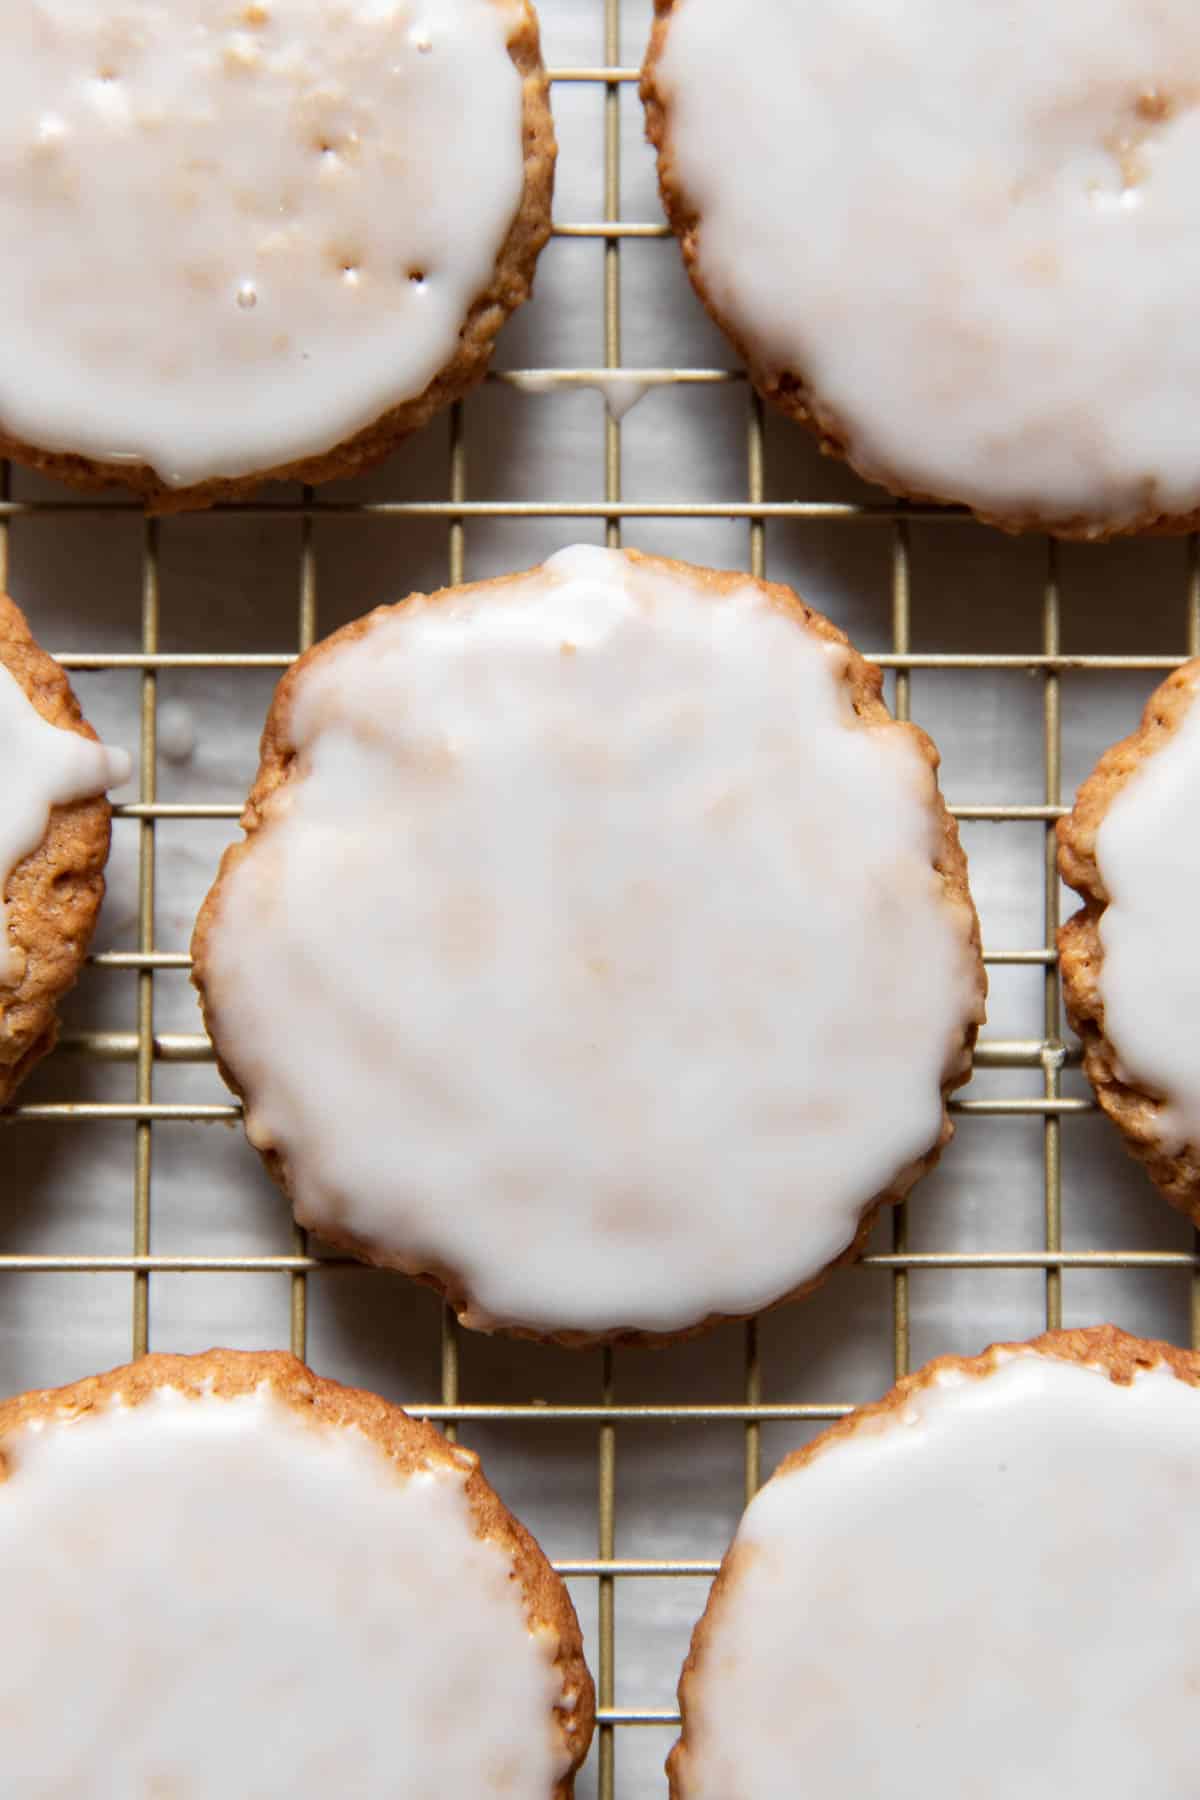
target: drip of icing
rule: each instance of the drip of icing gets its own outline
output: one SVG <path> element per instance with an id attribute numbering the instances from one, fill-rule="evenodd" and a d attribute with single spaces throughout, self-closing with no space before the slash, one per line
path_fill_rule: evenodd
<path id="1" fill-rule="evenodd" d="M 1176 730 L 1159 750 L 1144 760 L 1113 798 L 1096 838 L 1096 861 L 1109 901 L 1098 925 L 1104 956 L 1099 978 L 1106 1032 L 1127 1078 L 1166 1098 L 1157 1120 L 1164 1149 L 1177 1154 L 1187 1143 L 1200 1149 L 1200 1039 L 1194 1023 L 1200 1015 L 1200 960 L 1196 945 L 1197 904 L 1200 899 L 1200 706 L 1193 701 Z"/>
<path id="2" fill-rule="evenodd" d="M 969 1793 L 973 1800 L 1057 1800 L 1066 1793 L 1115 1800 L 1146 1791 L 1148 1770 L 1156 1800 L 1191 1800 L 1195 1793 L 1196 1660 L 1200 1629 L 1200 1565 L 1190 1540 L 1200 1494 L 1200 1393 L 1161 1364 L 1121 1386 L 1101 1371 L 1024 1351 L 979 1380 L 950 1370 L 891 1412 L 824 1446 L 811 1461 L 778 1474 L 749 1505 L 734 1543 L 734 1571 L 709 1617 L 705 1645 L 684 1695 L 689 1752 L 676 1772 L 681 1800 L 751 1800 L 796 1789 L 830 1800 Z"/>
<path id="3" fill-rule="evenodd" d="M 1180 515 L 1200 505 L 1200 461 L 1194 435 L 1180 425 L 1200 403 L 1200 346 L 1194 326 L 1197 161 L 1200 153 L 1200 11 L 1191 0 L 1098 0 L 1047 10 L 1040 0 L 946 7 L 941 0 L 746 0 L 731 36 L 726 0 L 685 0 L 674 8 L 656 78 L 666 98 L 677 179 L 696 215 L 697 276 L 762 368 L 798 371 L 836 421 L 864 472 L 987 509 L 1122 523 L 1156 507 Z"/>
<path id="4" fill-rule="evenodd" d="M 702 572 L 633 563 L 618 553 L 579 546 L 496 588 L 407 603 L 310 666 L 296 692 L 289 725 L 302 768 L 228 877 L 207 941 L 203 981 L 216 1032 L 247 1093 L 249 1136 L 285 1154 L 298 1215 L 317 1231 L 350 1232 L 413 1269 L 450 1267 L 474 1296 L 469 1322 L 553 1329 L 677 1331 L 717 1311 L 752 1312 L 818 1272 L 852 1241 L 864 1206 L 940 1137 L 942 1078 L 979 1003 L 968 919 L 948 903 L 931 863 L 940 842 L 932 772 L 902 727 L 858 727 L 841 678 L 846 659 L 747 583 L 723 598 L 706 589 Z"/>
<path id="5" fill-rule="evenodd" d="M 0 803 L 0 983 L 9 984 L 19 978 L 18 959 L 8 938 L 8 914 L 4 896 L 8 881 L 21 861 L 39 846 L 47 831 L 52 808 L 96 797 L 128 780 L 133 766 L 127 752 L 108 748 L 72 730 L 54 726 L 37 712 L 14 677 L 0 664 Z"/>
<path id="6" fill-rule="evenodd" d="M 591 384 L 601 392 L 608 414 L 618 422 L 646 395 L 655 384 L 638 378 L 631 374 L 621 371 L 596 376 Z"/>
<path id="7" fill-rule="evenodd" d="M 522 391 L 533 394 L 553 394 L 579 388 L 593 389 L 601 394 L 609 415 L 618 422 L 658 383 L 638 377 L 635 372 L 622 370 L 590 372 L 586 377 L 564 381 L 561 372 L 554 370 L 514 370 L 506 372 L 505 381 Z"/>
<path id="8" fill-rule="evenodd" d="M 194 716 L 186 704 L 179 701 L 165 701 L 158 710 L 156 723 L 157 745 L 166 760 L 173 763 L 185 763 L 191 759 L 195 749 L 196 735 Z"/>
<path id="9" fill-rule="evenodd" d="M 28 1425 L 4 1439 L 0 1500 L 0 1568 L 7 1628 L 0 1636 L 5 1785 L 13 1793 L 68 1793 L 87 1800 L 113 1795 L 288 1796 L 309 1800 L 334 1793 L 425 1800 L 442 1795 L 517 1793 L 546 1800 L 569 1762 L 552 1710 L 562 1696 L 553 1633 L 530 1630 L 507 1550 L 475 1535 L 462 1472 L 440 1464 L 407 1476 L 356 1429 L 312 1422 L 264 1388 L 233 1399 L 190 1397 L 165 1387 L 138 1404 Z"/>
<path id="10" fill-rule="evenodd" d="M 6 431 L 41 448 L 80 452 L 106 462 L 146 461 L 172 486 L 241 475 L 325 451 L 422 391 L 455 354 L 464 317 L 487 284 L 523 194 L 522 85 L 505 44 L 522 11 L 515 0 L 350 0 L 226 5 L 214 0 L 124 0 L 117 15 L 86 0 L 57 0 L 11 33 L 0 68 L 0 230 L 10 247 L 0 304 L 0 418 Z"/>

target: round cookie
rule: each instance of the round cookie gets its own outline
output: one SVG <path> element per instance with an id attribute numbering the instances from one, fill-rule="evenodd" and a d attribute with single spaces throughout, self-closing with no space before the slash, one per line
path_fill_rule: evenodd
<path id="1" fill-rule="evenodd" d="M 266 725 L 259 778 L 194 933 L 194 974 L 224 1076 L 246 1103 L 247 1132 L 306 1224 L 328 1242 L 434 1282 L 473 1328 L 517 1330 L 570 1343 L 671 1337 L 806 1291 L 863 1242 L 875 1208 L 904 1194 L 950 1136 L 946 1094 L 966 1078 L 985 993 L 976 922 L 956 830 L 936 789 L 934 746 L 884 709 L 879 672 L 786 588 L 629 553 L 576 546 L 532 571 L 383 607 L 314 648 L 282 680 Z"/>
<path id="2" fill-rule="evenodd" d="M 528 296 L 537 255 L 549 234 L 555 146 L 535 14 L 526 0 L 418 0 L 411 6 L 368 0 L 127 0 L 117 13 L 91 0 L 72 0 L 15 32 L 0 68 L 0 222 L 7 255 L 0 297 L 0 452 L 82 486 L 128 485 L 160 512 L 236 498 L 267 477 L 313 482 L 356 474 L 481 379 L 504 318 Z"/>
<path id="3" fill-rule="evenodd" d="M 1052 1333 L 1027 1344 L 999 1346 L 974 1359 L 941 1358 L 788 1458 L 748 1507 L 693 1637 L 679 1686 L 683 1733 L 668 1761 L 671 1800 L 751 1800 L 799 1790 L 833 1800 L 970 1793 L 971 1800 L 1057 1800 L 1066 1793 L 1115 1800 L 1152 1788 L 1158 1800 L 1189 1800 L 1195 1791 L 1196 1661 L 1200 1630 L 1200 1567 L 1193 1551 L 1195 1504 L 1200 1497 L 1200 1357 L 1107 1328 Z"/>
<path id="4" fill-rule="evenodd" d="M 660 0 L 642 81 L 649 135 L 658 151 L 661 194 L 699 296 L 733 341 L 762 394 L 817 432 L 823 447 L 898 494 L 961 503 L 1005 529 L 1047 528 L 1066 537 L 1194 528 L 1200 521 L 1200 443 L 1176 422 L 1200 401 L 1200 342 L 1193 326 L 1196 161 L 1200 151 L 1200 18 L 1190 0 L 1102 0 L 1047 10 L 1030 0 L 999 7 L 888 0 L 744 1 L 733 20 L 725 0 Z"/>
<path id="5" fill-rule="evenodd" d="M 109 854 L 111 810 L 104 791 L 129 779 L 130 761 L 126 753 L 101 747 L 82 714 L 64 671 L 35 643 L 24 616 L 11 600 L 0 594 L 0 825 L 0 1107 L 9 1102 L 27 1072 L 54 1046 L 57 1034 L 56 1002 L 75 984 L 84 962 L 104 892 L 103 871 Z"/>
<path id="6" fill-rule="evenodd" d="M 1196 926 L 1200 887 L 1200 669 L 1199 658 L 1172 673 L 1148 701 L 1139 730 L 1106 752 L 1079 791 L 1072 813 L 1058 822 L 1060 873 L 1084 900 L 1084 906 L 1059 932 L 1060 964 L 1067 1015 L 1083 1043 L 1085 1067 L 1100 1103 L 1168 1200 L 1200 1225 L 1200 1045 L 1194 1024 L 1200 1013 L 1200 946 Z"/>
<path id="7" fill-rule="evenodd" d="M 0 1635 L 0 1684 L 6 1785 L 23 1793 L 231 1796 L 429 1800 L 442 1795 L 568 1800 L 592 1733 L 593 1694 L 571 1600 L 539 1549 L 484 1481 L 476 1457 L 377 1397 L 319 1379 L 289 1355 L 213 1351 L 198 1357 L 154 1356 L 75 1386 L 0 1403 L 0 1571 L 7 1627 Z"/>

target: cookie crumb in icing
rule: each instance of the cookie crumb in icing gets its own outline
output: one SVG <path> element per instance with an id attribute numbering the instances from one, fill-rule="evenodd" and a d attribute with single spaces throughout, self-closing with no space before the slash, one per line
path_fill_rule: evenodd
<path id="1" fill-rule="evenodd" d="M 377 1260 L 444 1279 L 468 1324 L 562 1335 L 669 1334 L 768 1305 L 816 1280 L 854 1244 L 872 1207 L 908 1186 L 945 1136 L 945 1089 L 965 1076 L 984 985 L 958 841 L 938 798 L 928 742 L 881 707 L 878 676 L 784 588 L 580 545 L 530 573 L 384 608 L 319 648 L 284 681 L 271 716 L 249 840 L 230 853 L 196 930 L 196 977 L 219 1056 L 245 1097 L 246 1127 L 311 1227 Z"/>

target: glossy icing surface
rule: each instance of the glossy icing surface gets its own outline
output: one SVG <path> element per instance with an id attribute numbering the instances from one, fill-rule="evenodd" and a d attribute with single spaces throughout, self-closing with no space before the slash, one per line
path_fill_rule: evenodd
<path id="1" fill-rule="evenodd" d="M 317 1799 L 333 1793 L 392 1800 L 434 1800 L 449 1794 L 547 1800 L 568 1763 L 551 1711 L 560 1696 L 552 1633 L 529 1631 L 507 1551 L 474 1535 L 461 1471 L 439 1466 L 405 1476 L 357 1429 L 310 1422 L 263 1388 L 233 1399 L 188 1397 L 167 1386 L 140 1403 L 20 1429 L 4 1440 L 0 1506 L 0 1567 L 6 1628 L 0 1635 L 0 1691 L 5 1783 L 14 1794 L 66 1794 L 92 1800 L 114 1795 Z"/>
<path id="2" fill-rule="evenodd" d="M 424 388 L 453 357 L 465 315 L 487 284 L 522 197 L 522 84 L 505 44 L 521 10 L 510 0 L 120 0 L 30 0 L 10 20 L 0 72 L 0 230 L 7 249 L 0 301 L 0 428 L 42 449 L 80 452 L 103 462 L 148 462 L 170 486 L 243 475 L 326 451 Z"/>
<path id="3" fill-rule="evenodd" d="M 973 1800 L 1057 1800 L 1066 1793 L 1121 1800 L 1151 1784 L 1159 1800 L 1190 1800 L 1195 1791 L 1200 1579 L 1192 1526 L 1200 1499 L 1200 1392 L 1161 1364 L 1122 1387 L 1101 1371 L 1022 1351 L 983 1380 L 949 1371 L 891 1412 L 768 1483 L 750 1505 L 734 1542 L 742 1560 L 709 1619 L 707 1646 L 688 1687 L 685 1711 L 691 1751 L 679 1775 L 682 1800 L 753 1800 L 785 1792 L 813 1793 L 825 1800 L 895 1800 L 896 1796 L 970 1794 Z"/>
<path id="4" fill-rule="evenodd" d="M 1034 0 L 950 7 L 933 0 L 746 0 L 731 31 L 726 0 L 677 0 L 657 77 L 670 105 L 670 136 L 682 189 L 699 214 L 697 271 L 713 302 L 768 372 L 797 371 L 837 422 L 860 469 L 918 492 L 962 500 L 982 510 L 1119 524 L 1157 511 L 1180 514 L 1200 506 L 1200 455 L 1186 422 L 1200 400 L 1200 343 L 1191 320 L 1200 260 L 1200 13 L 1190 0 L 1108 0 L 1048 9 Z"/>
<path id="5" fill-rule="evenodd" d="M 109 749 L 71 730 L 55 726 L 41 716 L 8 670 L 0 665 L 0 984 L 14 982 L 19 976 L 18 960 L 9 941 L 5 886 L 19 863 L 39 846 L 47 830 L 52 807 L 99 796 L 109 787 L 121 785 L 130 775 L 132 762 L 125 751 Z"/>
<path id="6" fill-rule="evenodd" d="M 1200 1013 L 1200 707 L 1193 699 L 1181 723 L 1159 750 L 1145 759 L 1113 799 L 1096 836 L 1096 861 L 1110 901 L 1097 926 L 1104 953 L 1099 979 L 1106 1032 L 1127 1078 L 1166 1098 L 1158 1121 L 1165 1147 L 1200 1146 L 1200 1038 L 1195 1023 Z"/>
<path id="7" fill-rule="evenodd" d="M 842 676 L 847 658 L 747 583 L 723 598 L 703 586 L 703 573 L 579 547 L 486 591 L 409 602 L 313 663 L 297 687 L 289 724 L 300 770 L 266 807 L 267 822 L 227 877 L 207 943 L 204 987 L 217 1038 L 246 1092 L 251 1141 L 282 1151 L 299 1217 L 319 1231 L 350 1233 L 413 1270 L 451 1269 L 470 1291 L 469 1323 L 555 1330 L 678 1330 L 716 1312 L 751 1312 L 813 1276 L 850 1244 L 865 1206 L 940 1137 L 943 1077 L 979 1004 L 967 911 L 949 902 L 931 863 L 941 846 L 932 772 L 905 730 L 856 724 Z"/>

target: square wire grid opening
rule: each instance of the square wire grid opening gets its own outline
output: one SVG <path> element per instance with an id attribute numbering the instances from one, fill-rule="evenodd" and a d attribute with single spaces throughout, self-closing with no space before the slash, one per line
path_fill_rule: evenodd
<path id="1" fill-rule="evenodd" d="M 63 1044 L 6 1117 L 7 1195 L 0 1217 L 0 1360 L 3 1390 L 77 1377 L 152 1348 L 288 1343 L 323 1373 L 372 1385 L 480 1447 L 488 1473 L 570 1579 L 597 1679 L 600 1728 L 581 1794 L 657 1795 L 686 1639 L 744 1500 L 783 1452 L 930 1355 L 1104 1318 L 1200 1347 L 1200 1267 L 1194 1237 L 1124 1156 L 1078 1075 L 1078 1048 L 1063 1028 L 1054 937 L 1063 903 L 1054 863 L 1054 822 L 1100 748 L 1132 727 L 1153 684 L 1200 646 L 1200 558 L 1196 542 L 1081 548 L 1006 539 L 951 512 L 899 504 L 818 457 L 800 428 L 767 417 L 688 290 L 656 201 L 635 84 L 650 21 L 647 0 L 542 0 L 542 24 L 561 144 L 555 238 L 544 254 L 536 302 L 508 326 L 488 384 L 370 478 L 317 492 L 279 490 L 192 519 L 146 522 L 129 502 L 85 499 L 7 470 L 0 493 L 0 577 L 80 682 L 86 710 L 113 740 L 135 728 L 141 745 L 138 796 L 117 806 L 110 899 L 90 972 L 69 1007 Z M 239 1137 L 210 1135 L 240 1113 L 219 1086 L 186 982 L 189 919 L 239 815 L 271 683 L 299 648 L 383 598 L 529 563 L 577 534 L 789 579 L 889 670 L 894 711 L 928 725 L 945 753 L 944 784 L 970 854 L 994 999 L 969 1090 L 953 1104 L 960 1136 L 911 1202 L 880 1223 L 862 1263 L 798 1306 L 672 1351 L 577 1353 L 467 1336 L 423 1289 L 309 1247 Z M 160 702 L 178 697 L 241 731 L 237 780 L 210 738 L 185 776 L 159 744 Z M 621 421 L 594 390 L 628 401 L 627 368 L 646 395 Z M 623 174 L 637 195 L 623 212 Z"/>

